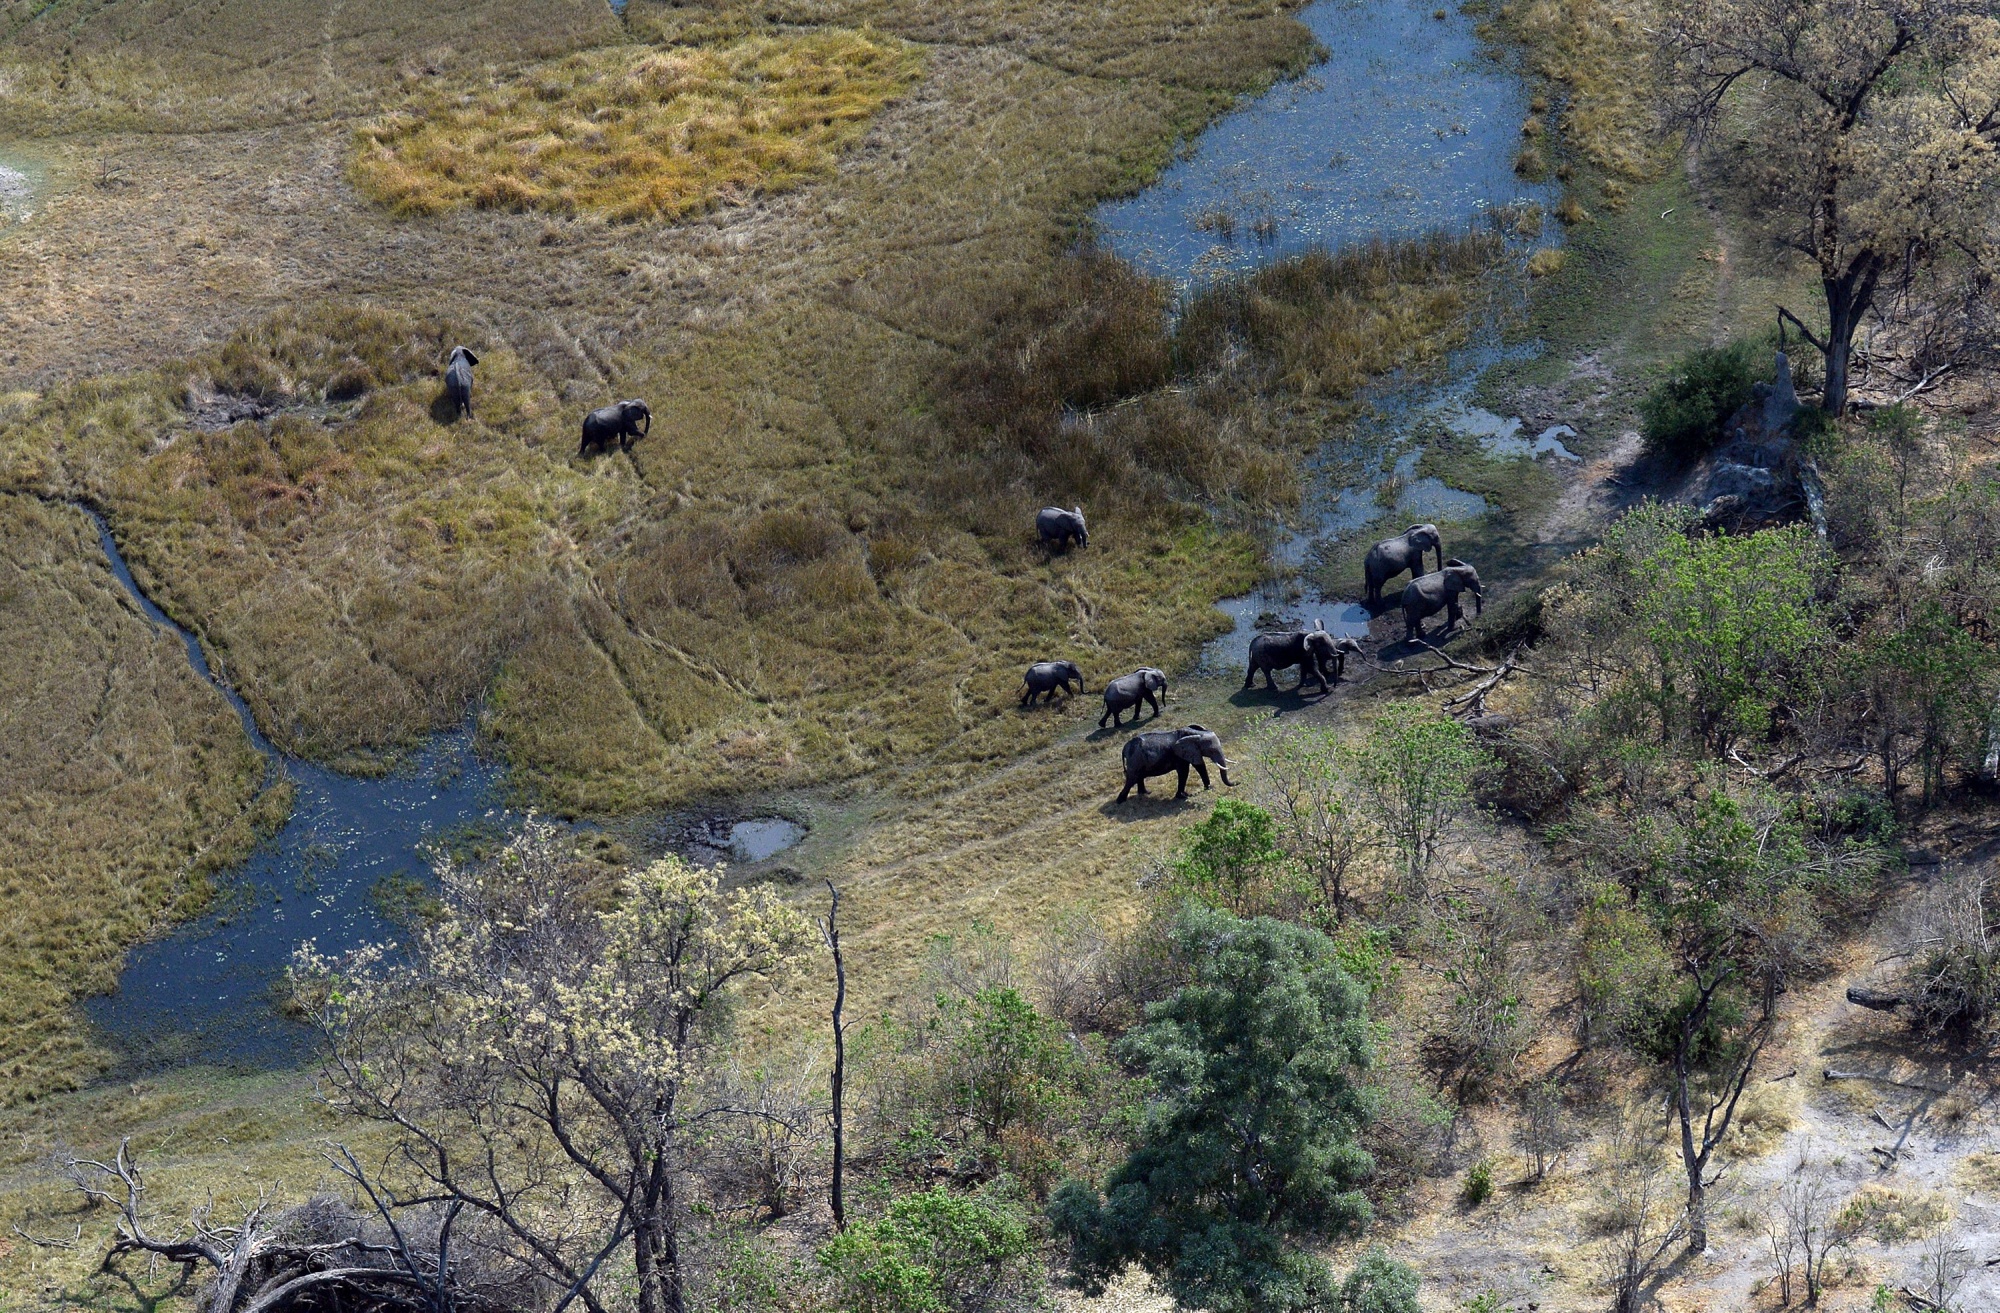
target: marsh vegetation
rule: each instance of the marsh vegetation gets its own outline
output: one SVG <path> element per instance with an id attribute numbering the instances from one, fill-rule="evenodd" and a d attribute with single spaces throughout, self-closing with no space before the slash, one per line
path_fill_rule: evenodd
<path id="1" fill-rule="evenodd" d="M 1768 300 L 1813 288 L 1811 271 L 1751 244 L 1727 171 L 1685 172 L 1658 120 L 1647 6 L 1559 0 L 1475 11 L 1537 79 L 1516 167 L 1563 183 L 1564 258 L 1525 249 L 1541 217 L 1509 209 L 1462 230 L 1284 258 L 1182 297 L 1086 239 L 1088 206 L 1148 179 L 1209 115 L 1309 61 L 1310 38 L 1284 7 L 835 1 L 631 6 L 623 18 L 554 1 L 471 16 L 219 7 L 177 28 L 146 7 L 5 12 L 6 127 L 52 158 L 68 192 L 11 245 L 35 269 L 6 313 L 52 330 L 9 341 L 0 426 L 10 781 L 0 1049 L 5 1291 L 35 1304 L 531 1309 L 964 1311 L 1042 1308 L 1058 1288 L 1207 1310 L 1641 1307 L 1660 1294 L 1745 1307 L 1915 1289 L 1940 1308 L 1981 1293 L 1956 1256 L 1977 1223 L 1947 1192 L 1980 1165 L 1907 1152 L 1916 1127 L 1947 1147 L 1988 1124 L 1983 1058 L 1996 1003 L 1980 810 L 1992 782 L 1995 481 L 1981 454 L 1985 376 L 1971 355 L 1901 400 L 1796 430 L 1823 484 L 1823 527 L 1710 523 L 1639 430 L 1698 463 L 1761 367 Z M 469 713 L 523 797 L 621 836 L 545 822 L 448 854 L 398 902 L 397 946 L 297 956 L 287 1002 L 324 1043 L 309 1077 L 142 1071 L 108 1085 L 73 1003 L 110 983 L 123 948 L 191 908 L 283 804 L 223 702 L 127 604 L 69 499 L 102 508 L 144 587 L 190 630 L 285 752 L 359 773 L 390 769 Z M 1190 670 L 1227 597 L 1269 577 L 1272 542 L 1399 372 L 1420 382 L 1469 340 L 1532 335 L 1475 393 L 1527 433 L 1568 423 L 1576 467 L 1439 425 L 1382 468 L 1482 498 L 1443 538 L 1482 567 L 1495 604 L 1431 645 L 1397 644 L 1387 616 L 1332 689 L 1243 691 Z M 1074 658 L 1091 685 L 1138 665 L 1169 667 L 1171 714 L 1227 741 L 1238 792 L 1113 804 L 1118 736 L 1066 699 L 1021 706 L 1022 668 Z M 762 795 L 811 824 L 808 839 L 751 884 L 650 850 L 649 817 Z M 646 442 L 578 457 L 577 416 L 635 394 L 658 416 Z M 1330 590 L 1359 591 L 1358 554 L 1403 506 L 1393 495 L 1307 567 Z M 439 405 L 438 360 L 464 342 L 481 355 L 475 415 Z M 819 878 L 839 888 L 843 1042 L 829 1044 L 833 941 Z M 1087 507 L 1088 544 L 1039 545 L 1036 510 Z M 261 44 L 256 70 L 207 53 L 193 35 Z M 1920 359 L 1885 331 L 1881 378 Z"/>

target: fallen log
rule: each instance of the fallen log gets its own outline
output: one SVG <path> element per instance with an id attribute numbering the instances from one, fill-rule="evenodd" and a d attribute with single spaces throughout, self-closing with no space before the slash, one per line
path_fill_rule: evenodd
<path id="1" fill-rule="evenodd" d="M 1849 1002 L 1871 1010 L 1890 1011 L 1909 1005 L 1910 1000 L 1902 994 L 1854 986 L 1846 989 L 1845 996 Z"/>
<path id="2" fill-rule="evenodd" d="M 1850 1080 L 1861 1080 L 1938 1094 L 1949 1093 L 1948 1088 L 1926 1083 L 1899 1080 L 1895 1078 L 1869 1073 L 1844 1071 L 1828 1068 L 1823 1071 L 1825 1081 Z"/>

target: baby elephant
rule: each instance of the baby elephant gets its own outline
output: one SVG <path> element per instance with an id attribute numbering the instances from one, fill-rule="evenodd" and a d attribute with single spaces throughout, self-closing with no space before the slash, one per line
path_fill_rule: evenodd
<path id="1" fill-rule="evenodd" d="M 1104 691 L 1105 711 L 1098 724 L 1102 728 L 1108 718 L 1114 726 L 1122 723 L 1122 711 L 1133 708 L 1135 724 L 1139 718 L 1137 708 L 1143 703 L 1151 706 L 1154 716 L 1161 714 L 1167 679 L 1163 672 L 1155 668 L 1141 668 L 1131 674 L 1108 681 Z"/>
<path id="2" fill-rule="evenodd" d="M 615 440 L 622 450 L 629 451 L 634 440 L 650 435 L 650 409 L 643 400 L 631 399 L 591 411 L 584 417 L 578 457 L 585 455 L 593 445 L 608 451 Z"/>
<path id="3" fill-rule="evenodd" d="M 473 414 L 472 401 L 473 367 L 479 363 L 476 355 L 465 346 L 455 346 L 450 354 L 443 378 L 446 396 L 454 419 L 462 414 L 469 417 Z"/>
<path id="4" fill-rule="evenodd" d="M 1082 693 L 1084 685 L 1080 670 L 1075 663 L 1067 661 L 1037 662 L 1029 667 L 1024 677 L 1020 706 L 1027 707 L 1037 694 L 1043 695 L 1044 704 L 1052 701 L 1057 689 L 1068 695 L 1072 681 L 1077 693 Z"/>
<path id="5" fill-rule="evenodd" d="M 1084 514 L 1079 506 L 1066 510 L 1058 507 L 1047 507 L 1038 512 L 1036 519 L 1036 530 L 1041 543 L 1052 550 L 1066 550 L 1072 538 L 1079 546 L 1088 546 L 1088 537 Z"/>

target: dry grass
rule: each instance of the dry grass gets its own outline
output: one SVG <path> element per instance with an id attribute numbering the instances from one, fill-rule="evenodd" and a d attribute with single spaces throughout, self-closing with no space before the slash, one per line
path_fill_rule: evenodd
<path id="1" fill-rule="evenodd" d="M 1555 122 L 1567 151 L 1596 169 L 1604 203 L 1615 210 L 1627 202 L 1632 185 L 1658 178 L 1673 162 L 1670 145 L 1662 136 L 1658 93 L 1652 74 L 1649 0 L 1513 0 L 1498 7 L 1498 22 L 1507 39 L 1525 48 L 1531 70 L 1546 80 L 1556 95 Z"/>
<path id="2" fill-rule="evenodd" d="M 744 38 L 718 47 L 615 49 L 580 54 L 466 88 L 428 84 L 410 102 L 357 132 L 352 174 L 361 191 L 403 215 L 429 215 L 466 206 L 676 220 L 754 196 L 781 192 L 830 175 L 836 153 L 854 142 L 887 101 L 907 90 L 922 70 L 922 53 L 907 43 L 835 30 Z"/>
<path id="3" fill-rule="evenodd" d="M 99 1056 L 69 1011 L 77 996 L 109 988 L 124 947 L 154 928 L 174 905 L 199 898 L 204 873 L 243 854 L 253 832 L 252 800 L 264 770 L 221 695 L 192 675 L 178 640 L 153 626 L 128 605 L 84 514 L 20 496 L 0 496 L 0 775 L 7 804 L 0 806 L 0 1107 L 68 1086 L 94 1070 Z"/>

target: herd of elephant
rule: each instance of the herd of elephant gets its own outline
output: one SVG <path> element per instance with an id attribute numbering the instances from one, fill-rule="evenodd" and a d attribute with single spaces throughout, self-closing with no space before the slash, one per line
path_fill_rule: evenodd
<path id="1" fill-rule="evenodd" d="M 1462 622 L 1461 594 L 1471 592 L 1477 614 L 1483 613 L 1483 586 L 1473 565 L 1443 556 L 1440 533 L 1434 524 L 1419 524 L 1372 546 L 1363 563 L 1368 605 L 1380 608 L 1385 584 L 1406 571 L 1413 577 L 1400 596 L 1408 641 L 1424 641 L 1423 621 L 1443 610 L 1448 630 Z M 1197 773 L 1205 790 L 1211 786 L 1205 763 L 1214 761 L 1225 785 L 1233 785 L 1218 734 L 1196 723 L 1178 728 L 1137 734 L 1127 740 L 1122 751 L 1125 781 L 1116 801 L 1122 804 L 1135 788 L 1144 797 L 1147 779 L 1172 773 L 1179 777 L 1175 799 L 1184 798 L 1190 769 Z M 1268 689 L 1276 690 L 1275 672 L 1298 668 L 1298 690 L 1312 680 L 1323 693 L 1344 675 L 1347 658 L 1363 654 L 1357 639 L 1329 634 L 1318 620 L 1312 629 L 1258 633 L 1250 642 L 1244 689 L 1248 691 L 1261 671 Z M 1124 712 L 1131 709 L 1136 726 L 1142 704 L 1161 715 L 1167 675 L 1155 667 L 1142 668 L 1106 682 L 1099 728 L 1121 726 Z M 1082 670 L 1072 661 L 1041 661 L 1030 666 L 1024 676 L 1019 705 L 1027 707 L 1039 696 L 1046 705 L 1058 692 L 1084 692 Z M 1041 509 L 1036 518 L 1037 538 L 1053 552 L 1088 544 L 1087 526 L 1081 507 Z M 1426 553 L 1435 552 L 1439 569 L 1425 574 Z"/>
<path id="2" fill-rule="evenodd" d="M 1421 523 L 1372 547 L 1363 561 L 1368 603 L 1380 607 L 1385 583 L 1406 571 L 1413 577 L 1400 596 L 1409 641 L 1423 640 L 1422 620 L 1445 610 L 1448 628 L 1462 622 L 1461 593 L 1472 593 L 1477 613 L 1483 609 L 1482 585 L 1475 568 L 1461 560 L 1444 558 L 1438 527 Z M 1198 774 L 1204 789 L 1212 787 L 1205 763 L 1214 761 L 1225 785 L 1232 785 L 1219 736 L 1200 724 L 1133 735 L 1123 746 L 1125 781 L 1116 801 L 1123 803 L 1134 788 L 1146 796 L 1146 779 L 1173 773 L 1178 775 L 1177 799 L 1185 796 L 1190 769 Z M 1259 633 L 1250 643 L 1244 689 L 1249 690 L 1260 671 L 1273 691 L 1276 671 L 1297 668 L 1299 690 L 1311 679 L 1323 692 L 1344 675 L 1347 658 L 1363 652 L 1353 637 L 1331 635 L 1318 620 L 1313 629 Z M 608 452 L 614 442 L 624 451 L 650 432 L 650 408 L 635 398 L 590 411 L 583 419 L 579 458 L 594 446 Z M 1124 711 L 1131 710 L 1137 725 L 1142 704 L 1160 716 L 1168 677 L 1158 668 L 1144 667 L 1106 683 L 1100 727 L 1122 725 Z M 1040 661 L 1028 667 L 1019 704 L 1025 707 L 1037 696 L 1049 703 L 1057 691 L 1083 693 L 1084 681 L 1079 667 L 1071 661 Z M 1036 514 L 1038 539 L 1053 552 L 1089 544 L 1087 525 L 1081 507 L 1048 507 Z M 472 370 L 479 360 L 471 350 L 459 345 L 451 351 L 443 376 L 445 397 L 453 417 L 472 414 Z M 1439 569 L 1424 574 L 1425 554 L 1435 551 Z"/>

